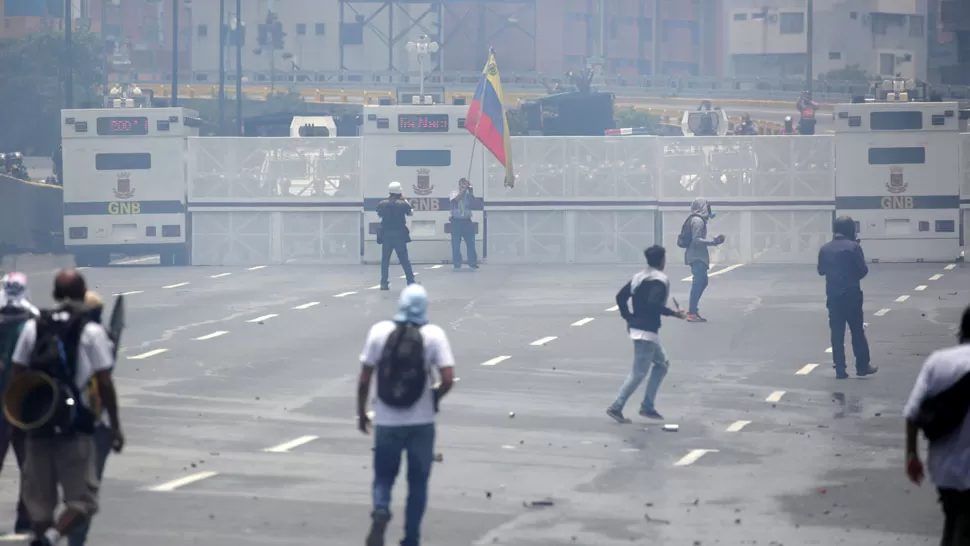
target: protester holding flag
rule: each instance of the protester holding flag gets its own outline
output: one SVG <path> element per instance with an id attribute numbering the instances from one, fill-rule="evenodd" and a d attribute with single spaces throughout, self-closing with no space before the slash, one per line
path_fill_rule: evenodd
<path id="1" fill-rule="evenodd" d="M 492 50 L 485 68 L 480 78 L 466 116 L 465 126 L 478 141 L 490 151 L 506 170 L 505 187 L 514 188 L 514 177 L 509 128 L 504 106 L 504 102 L 500 78 L 494 51 Z"/>

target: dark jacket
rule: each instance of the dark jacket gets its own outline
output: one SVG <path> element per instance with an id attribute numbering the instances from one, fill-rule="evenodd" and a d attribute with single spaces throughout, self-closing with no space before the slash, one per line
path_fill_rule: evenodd
<path id="1" fill-rule="evenodd" d="M 406 225 L 406 217 L 413 215 L 412 207 L 406 200 L 396 197 L 383 200 L 379 203 L 376 210 L 378 215 L 381 219 L 381 225 L 385 236 L 392 233 L 400 232 L 407 233 L 408 229 Z"/>
<path id="2" fill-rule="evenodd" d="M 860 244 L 840 234 L 836 234 L 833 240 L 825 244 L 820 250 L 818 260 L 818 274 L 826 277 L 826 294 L 828 298 L 835 298 L 861 294 L 861 280 L 868 274 L 868 270 L 862 248 Z"/>
<path id="3" fill-rule="evenodd" d="M 621 315 L 627 323 L 628 327 L 649 332 L 657 333 L 661 325 L 661 316 L 675 316 L 675 311 L 668 308 L 666 304 L 669 293 L 669 282 L 666 275 L 660 271 L 649 267 L 634 275 L 632 279 L 624 285 L 616 295 L 616 301 Z M 631 313 L 627 303 L 629 299 L 633 299 L 633 309 Z"/>

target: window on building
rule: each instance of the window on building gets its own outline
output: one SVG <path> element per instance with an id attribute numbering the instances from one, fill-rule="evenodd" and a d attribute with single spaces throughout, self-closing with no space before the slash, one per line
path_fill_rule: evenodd
<path id="1" fill-rule="evenodd" d="M 910 37 L 918 38 L 922 38 L 924 35 L 924 24 L 925 20 L 923 16 L 917 15 L 910 15 L 909 18 L 909 33 Z"/>
<path id="2" fill-rule="evenodd" d="M 766 16 L 767 15 L 763 12 L 756 12 L 751 14 L 751 19 L 754 20 L 764 20 Z"/>
<path id="3" fill-rule="evenodd" d="M 99 153 L 95 155 L 96 170 L 147 170 L 151 169 L 151 153 Z"/>
<path id="4" fill-rule="evenodd" d="M 926 160 L 925 147 L 888 147 L 886 148 L 870 148 L 868 151 L 868 161 L 870 165 L 887 165 L 910 164 L 925 164 Z"/>
<path id="5" fill-rule="evenodd" d="M 735 13 L 733 16 L 733 20 L 736 21 L 746 21 L 747 19 L 747 14 L 745 13 Z"/>
<path id="6" fill-rule="evenodd" d="M 858 19 L 858 13 L 854 11 L 853 11 L 851 12 L 850 13 L 850 19 L 854 20 Z"/>
<path id="7" fill-rule="evenodd" d="M 325 34 L 325 24 L 323 23 L 316 23 L 315 26 L 315 35 L 318 36 L 324 36 Z"/>
<path id="8" fill-rule="evenodd" d="M 652 34 L 653 30 L 652 25 L 653 24 L 652 19 L 648 18 L 638 18 L 638 26 L 639 40 L 642 42 L 652 42 L 653 38 Z"/>
<path id="9" fill-rule="evenodd" d="M 879 57 L 879 75 L 895 75 L 895 54 L 891 53 L 881 53 Z"/>
<path id="10" fill-rule="evenodd" d="M 305 23 L 298 23 L 296 26 L 296 34 L 299 36 L 305 36 L 307 28 Z"/>
<path id="11" fill-rule="evenodd" d="M 841 60 L 841 52 L 829 52 L 829 60 Z"/>
<path id="12" fill-rule="evenodd" d="M 451 150 L 398 150 L 396 153 L 396 166 L 401 167 L 446 167 L 451 165 Z"/>
<path id="13" fill-rule="evenodd" d="M 918 130 L 923 129 L 923 114 L 919 111 L 883 111 L 870 113 L 870 129 L 874 131 Z"/>
<path id="14" fill-rule="evenodd" d="M 804 33 L 805 20 L 803 12 L 784 12 L 780 14 L 780 34 L 800 34 Z"/>
<path id="15" fill-rule="evenodd" d="M 208 32 L 208 30 L 207 25 L 203 24 L 199 24 L 197 28 L 197 35 L 199 38 L 203 38 L 207 36 Z"/>

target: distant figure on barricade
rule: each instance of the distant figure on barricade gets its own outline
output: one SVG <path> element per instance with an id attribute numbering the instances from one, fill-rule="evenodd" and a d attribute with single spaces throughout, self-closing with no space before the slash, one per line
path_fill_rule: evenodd
<path id="1" fill-rule="evenodd" d="M 459 183 L 459 189 L 451 192 L 450 196 L 451 206 L 451 213 L 450 222 L 453 266 L 456 271 L 460 270 L 462 264 L 461 245 L 462 239 L 465 242 L 469 268 L 474 271 L 478 269 L 477 256 L 475 245 L 476 227 L 472 220 L 472 208 L 475 198 L 471 184 L 466 178 L 460 178 Z"/>
<path id="2" fill-rule="evenodd" d="M 862 248 L 856 239 L 855 221 L 850 216 L 841 216 L 835 220 L 833 227 L 834 238 L 820 249 L 818 260 L 818 274 L 826 278 L 826 304 L 828 308 L 833 360 L 837 379 L 847 379 L 845 347 L 845 331 L 848 324 L 851 335 L 857 373 L 860 377 L 876 373 L 879 369 L 870 365 L 870 352 L 864 329 L 863 314 L 863 293 L 861 289 L 861 281 L 869 273 Z"/>
<path id="3" fill-rule="evenodd" d="M 724 235 L 719 235 L 711 240 L 707 239 L 707 224 L 715 215 L 706 199 L 702 198 L 696 198 L 691 205 L 691 212 L 682 226 L 677 242 L 678 246 L 685 249 L 685 264 L 691 268 L 692 276 L 692 285 L 690 294 L 687 321 L 692 322 L 708 322 L 705 318 L 699 315 L 699 301 L 709 282 L 708 272 L 710 268 L 709 247 L 721 245 L 725 240 Z"/>
<path id="4" fill-rule="evenodd" d="M 409 259 L 407 245 L 411 240 L 405 217 L 414 215 L 410 204 L 403 196 L 401 184 L 395 181 L 389 184 L 389 197 L 378 204 L 377 213 L 381 221 L 377 236 L 377 243 L 382 245 L 381 264 L 381 275 L 380 290 L 389 290 L 389 265 L 392 252 L 396 254 L 404 271 L 407 284 L 411 284 L 415 282 L 412 266 Z"/>

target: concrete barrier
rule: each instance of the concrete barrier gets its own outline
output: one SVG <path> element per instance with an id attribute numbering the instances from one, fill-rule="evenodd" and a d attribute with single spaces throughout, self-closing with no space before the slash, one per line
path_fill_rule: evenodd
<path id="1" fill-rule="evenodd" d="M 0 255 L 27 253 L 43 254 L 63 252 L 64 247 L 63 226 L 63 189 L 57 186 L 20 180 L 15 178 L 0 175 Z"/>

